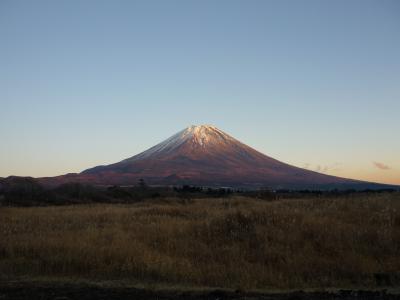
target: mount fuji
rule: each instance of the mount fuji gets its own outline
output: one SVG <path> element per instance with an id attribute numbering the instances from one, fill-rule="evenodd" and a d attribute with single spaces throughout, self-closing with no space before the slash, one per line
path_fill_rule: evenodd
<path id="1" fill-rule="evenodd" d="M 191 126 L 177 133 L 164 141 L 141 153 L 113 164 L 93 167 L 78 174 L 72 174 L 42 179 L 51 184 L 76 181 L 100 185 L 134 185 L 141 178 L 151 185 L 181 185 L 186 184 L 211 187 L 228 187 L 254 189 L 263 188 L 313 189 L 352 188 L 358 189 L 369 188 L 382 188 L 386 185 L 377 184 L 327 175 L 293 166 L 282 162 L 265 155 L 246 145 L 214 126 L 209 125 Z"/>

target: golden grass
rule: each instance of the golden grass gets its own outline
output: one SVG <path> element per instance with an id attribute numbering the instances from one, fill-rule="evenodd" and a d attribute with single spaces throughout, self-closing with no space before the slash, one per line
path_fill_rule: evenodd
<path id="1" fill-rule="evenodd" d="M 332 199 L 314 199 L 282 200 L 270 202 L 244 198 L 218 199 L 202 199 L 183 202 L 178 200 L 152 201 L 129 205 L 81 205 L 57 207 L 0 208 L 0 279 L 30 278 L 43 277 L 100 280 L 127 280 L 140 283 L 154 283 L 250 289 L 285 288 L 352 287 L 375 287 L 377 274 L 384 274 L 394 285 L 399 284 L 396 273 L 400 270 L 400 195 L 388 194 L 355 196 Z"/>

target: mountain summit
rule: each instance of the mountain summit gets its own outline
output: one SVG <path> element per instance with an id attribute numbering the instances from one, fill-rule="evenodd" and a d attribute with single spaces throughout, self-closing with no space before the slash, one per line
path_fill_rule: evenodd
<path id="1" fill-rule="evenodd" d="M 274 159 L 261 153 L 246 145 L 214 126 L 208 125 L 193 126 L 193 125 L 177 133 L 164 141 L 141 153 L 111 165 L 99 166 L 86 170 L 77 175 L 79 180 L 97 184 L 117 184 L 124 185 L 135 184 L 140 177 L 150 184 L 161 185 L 177 185 L 188 184 L 215 187 L 266 188 L 351 188 L 368 184 L 364 182 L 331 176 L 292 166 Z"/>
<path id="2" fill-rule="evenodd" d="M 209 152 L 213 149 L 216 150 L 229 144 L 234 142 L 239 143 L 235 139 L 213 126 L 209 125 L 201 125 L 199 126 L 193 125 L 181 131 L 164 141 L 138 155 L 126 160 L 127 161 L 134 159 L 160 155 L 164 156 L 168 154 L 172 154 L 179 149 L 183 150 L 184 147 L 187 155 L 192 154 L 196 154 L 196 151 Z"/>

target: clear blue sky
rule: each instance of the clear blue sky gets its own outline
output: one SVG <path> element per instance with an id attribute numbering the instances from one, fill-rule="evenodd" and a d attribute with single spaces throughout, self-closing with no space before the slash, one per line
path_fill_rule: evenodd
<path id="1" fill-rule="evenodd" d="M 0 5 L 0 176 L 17 175 L 48 176 L 80 171 L 96 165 L 115 162 L 140 152 L 191 124 L 212 124 L 262 152 L 288 163 L 335 175 L 383 182 L 400 183 L 400 1 L 375 0 L 307 1 L 55 1 L 13 1 L 1 0 Z"/>

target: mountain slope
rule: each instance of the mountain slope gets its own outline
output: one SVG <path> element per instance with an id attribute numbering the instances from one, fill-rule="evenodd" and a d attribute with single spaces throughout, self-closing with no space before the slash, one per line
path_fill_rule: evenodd
<path id="1" fill-rule="evenodd" d="M 342 187 L 351 188 L 367 184 L 360 181 L 346 179 L 318 173 L 289 165 L 267 156 L 242 143 L 215 127 L 207 125 L 191 126 L 179 132 L 166 140 L 139 154 L 114 164 L 103 166 L 98 166 L 84 171 L 78 175 L 79 180 L 99 184 L 135 184 L 139 178 L 144 178 L 149 184 L 190 184 L 208 186 L 225 186 L 249 188 L 269 187 L 274 188 L 323 188 Z"/>

